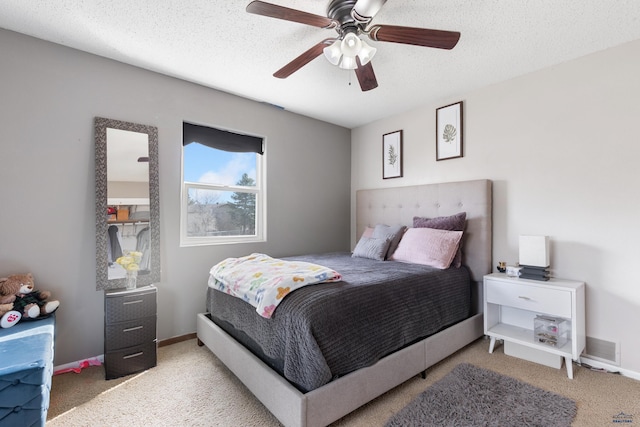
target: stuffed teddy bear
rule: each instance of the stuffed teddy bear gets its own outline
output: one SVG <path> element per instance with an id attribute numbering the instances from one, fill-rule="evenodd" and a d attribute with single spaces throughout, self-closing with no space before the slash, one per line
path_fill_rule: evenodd
<path id="1" fill-rule="evenodd" d="M 59 306 L 59 301 L 55 300 L 49 300 L 51 294 L 47 291 L 42 291 L 36 290 L 32 273 L 22 274 L 12 275 L 5 278 L 0 278 L 0 303 L 7 303 L 12 302 L 14 310 L 26 318 L 35 318 L 53 313 Z"/>
<path id="2" fill-rule="evenodd" d="M 8 290 L 5 296 L 4 286 L 4 282 L 0 282 L 0 328 L 8 328 L 14 325 L 22 318 L 22 314 L 15 310 L 14 309 L 14 302 L 17 297 Z"/>

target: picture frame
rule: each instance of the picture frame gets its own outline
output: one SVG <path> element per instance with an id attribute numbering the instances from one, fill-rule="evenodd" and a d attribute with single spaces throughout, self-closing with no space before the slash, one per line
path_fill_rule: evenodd
<path id="1" fill-rule="evenodd" d="M 397 131 L 391 132 L 383 135 L 382 160 L 383 158 L 383 179 L 397 178 L 403 176 L 403 162 L 402 141 L 403 133 L 401 129 Z"/>
<path id="2" fill-rule="evenodd" d="M 463 102 L 461 101 L 456 103 L 441 107 L 436 110 L 436 161 L 463 157 Z"/>

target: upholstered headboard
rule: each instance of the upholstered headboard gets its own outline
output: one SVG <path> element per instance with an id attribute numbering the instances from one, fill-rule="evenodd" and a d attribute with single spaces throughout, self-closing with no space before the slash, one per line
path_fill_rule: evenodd
<path id="1" fill-rule="evenodd" d="M 467 221 L 463 243 L 463 263 L 469 267 L 474 281 L 481 282 L 483 275 L 492 272 L 492 184 L 490 180 L 474 180 L 468 181 L 376 189 L 358 190 L 356 194 L 356 237 L 360 237 L 367 226 L 374 227 L 378 224 L 413 226 L 413 216 L 434 217 L 452 215 L 464 211 L 467 215 Z"/>

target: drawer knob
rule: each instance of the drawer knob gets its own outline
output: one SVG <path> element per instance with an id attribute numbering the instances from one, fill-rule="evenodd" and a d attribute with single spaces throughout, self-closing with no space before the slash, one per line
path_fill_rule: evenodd
<path id="1" fill-rule="evenodd" d="M 517 298 L 523 299 L 528 301 L 532 299 L 526 296 L 520 296 Z"/>
<path id="2" fill-rule="evenodd" d="M 133 354 L 124 356 L 123 359 L 128 359 L 141 356 L 145 353 L 143 352 L 138 352 Z"/>

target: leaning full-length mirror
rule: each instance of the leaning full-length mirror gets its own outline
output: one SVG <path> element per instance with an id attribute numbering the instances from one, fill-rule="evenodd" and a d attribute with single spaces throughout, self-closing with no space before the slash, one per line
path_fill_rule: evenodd
<path id="1" fill-rule="evenodd" d="M 160 281 L 160 239 L 159 216 L 158 153 L 158 136 L 156 127 L 97 117 L 95 121 L 96 225 L 96 273 L 97 279 L 96 290 L 115 289 L 133 286 L 145 286 Z"/>

